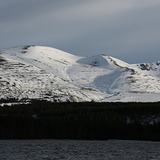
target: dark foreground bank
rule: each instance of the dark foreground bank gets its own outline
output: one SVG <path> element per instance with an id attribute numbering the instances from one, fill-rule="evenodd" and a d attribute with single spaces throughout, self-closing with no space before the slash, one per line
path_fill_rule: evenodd
<path id="1" fill-rule="evenodd" d="M 153 140 L 160 141 L 160 103 L 93 103 L 55 103 L 36 101 L 31 104 L 25 105 L 8 106 L 0 107 L 0 139 L 82 139 L 95 140 L 118 139 L 123 139 L 146 140 Z"/>

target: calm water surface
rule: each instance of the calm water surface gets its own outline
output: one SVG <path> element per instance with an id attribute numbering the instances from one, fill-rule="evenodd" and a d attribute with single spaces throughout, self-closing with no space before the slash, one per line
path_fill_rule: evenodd
<path id="1" fill-rule="evenodd" d="M 160 160 L 160 142 L 133 141 L 116 140 L 100 141 L 79 141 L 59 140 L 0 140 L 0 160 Z"/>

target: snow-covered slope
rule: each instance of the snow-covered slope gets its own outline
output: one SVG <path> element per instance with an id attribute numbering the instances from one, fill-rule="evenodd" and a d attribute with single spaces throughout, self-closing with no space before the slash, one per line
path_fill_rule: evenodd
<path id="1" fill-rule="evenodd" d="M 81 57 L 72 55 L 54 48 L 38 46 L 23 46 L 0 51 L 0 98 L 35 99 L 33 98 L 42 99 L 46 99 L 52 101 L 99 101 L 97 102 L 106 101 L 160 101 L 160 62 L 149 64 L 129 64 L 112 57 L 104 55 L 99 55 L 87 57 Z"/>

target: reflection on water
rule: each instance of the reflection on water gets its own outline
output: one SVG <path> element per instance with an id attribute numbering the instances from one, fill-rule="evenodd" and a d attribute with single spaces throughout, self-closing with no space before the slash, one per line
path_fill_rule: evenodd
<path id="1" fill-rule="evenodd" d="M 3 160 L 160 160 L 160 142 L 133 141 L 118 140 L 98 141 L 81 141 L 61 140 L 0 140 L 0 159 Z"/>

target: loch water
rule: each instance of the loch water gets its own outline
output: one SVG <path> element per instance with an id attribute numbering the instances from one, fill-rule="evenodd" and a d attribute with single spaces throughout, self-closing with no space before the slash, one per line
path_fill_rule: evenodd
<path id="1" fill-rule="evenodd" d="M 0 140 L 0 159 L 3 160 L 160 160 L 160 142 L 143 141 L 125 140 L 117 140 L 95 141 L 73 140 Z"/>

